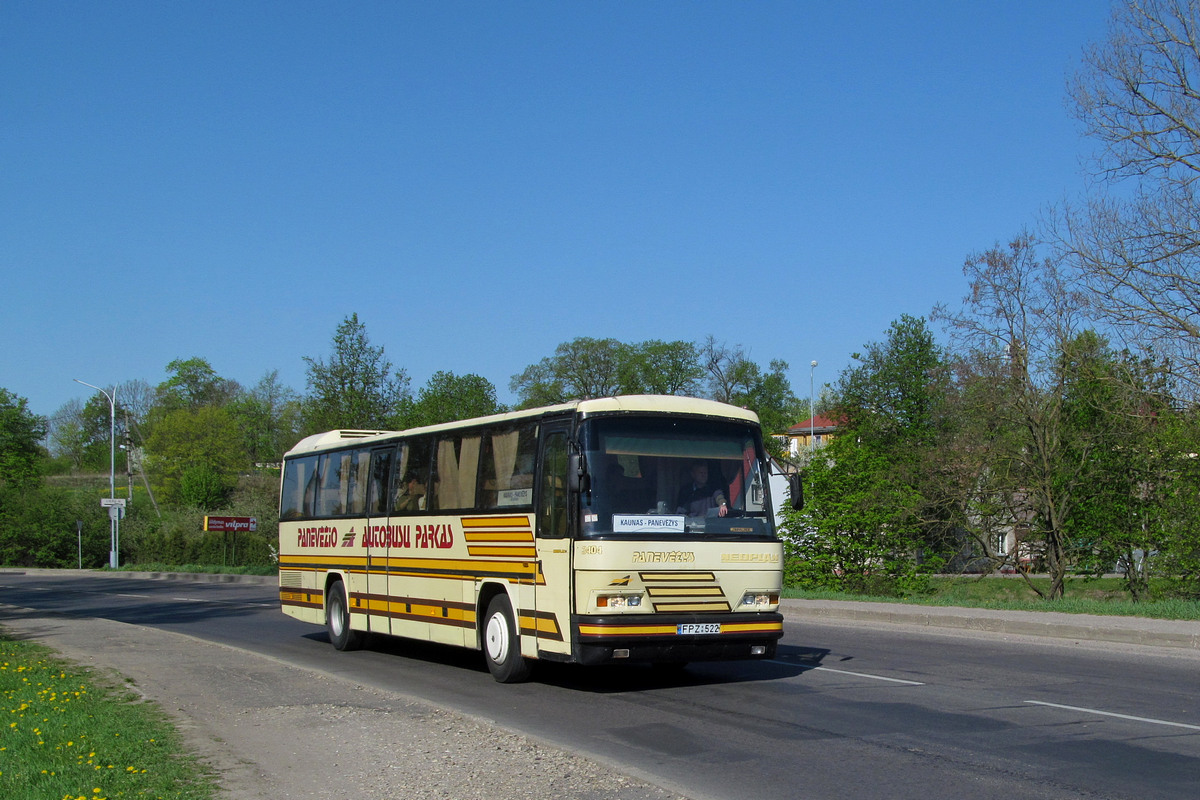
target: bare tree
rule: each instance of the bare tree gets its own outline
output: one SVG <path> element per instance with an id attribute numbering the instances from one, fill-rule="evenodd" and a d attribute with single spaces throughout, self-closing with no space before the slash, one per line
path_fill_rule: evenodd
<path id="1" fill-rule="evenodd" d="M 995 429 L 991 436 L 974 444 L 987 448 L 988 478 L 998 495 L 994 503 L 1009 520 L 1028 520 L 1051 577 L 1050 597 L 1062 597 L 1069 552 L 1068 522 L 1085 488 L 1090 452 L 1099 434 L 1078 431 L 1070 425 L 1064 403 L 1068 393 L 1069 372 L 1065 368 L 1082 323 L 1081 300 L 1054 261 L 1039 258 L 1033 239 L 1022 233 L 1005 248 L 997 247 L 967 259 L 964 270 L 972 288 L 961 312 L 952 312 L 940 306 L 933 315 L 948 327 L 964 357 L 962 382 L 991 389 L 969 393 L 984 403 L 972 411 Z"/>
<path id="2" fill-rule="evenodd" d="M 723 402 L 730 403 L 739 395 L 747 394 L 752 390 L 759 373 L 757 365 L 750 360 L 744 348 L 740 345 L 730 347 L 709 335 L 699 349 L 700 363 L 708 374 L 708 395 L 714 399 Z"/>
<path id="3" fill-rule="evenodd" d="M 1195 184 L 1200 175 L 1200 87 L 1194 83 L 1200 71 L 1200 5 L 1194 0 L 1129 0 L 1115 8 L 1107 40 L 1085 51 L 1085 65 L 1069 87 L 1075 114 L 1100 146 L 1094 160 L 1095 191 L 1082 206 L 1067 209 L 1050 220 L 1053 234 L 1070 264 L 1079 269 L 1096 317 L 1112 324 L 1131 344 L 1156 357 L 1171 359 L 1176 379 L 1191 395 L 1200 390 L 1200 209 Z"/>

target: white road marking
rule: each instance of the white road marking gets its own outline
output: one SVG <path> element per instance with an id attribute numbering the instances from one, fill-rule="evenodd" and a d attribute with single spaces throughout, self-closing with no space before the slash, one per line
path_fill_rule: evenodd
<path id="1" fill-rule="evenodd" d="M 921 682 L 868 674 L 834 669 L 826 667 L 814 667 L 812 669 L 877 680 L 898 683 L 907 685 L 920 686 L 925 684 Z"/>
<path id="2" fill-rule="evenodd" d="M 870 674 L 835 669 L 821 666 L 813 667 L 803 665 L 799 665 L 794 662 L 781 661 L 776 659 L 768 662 L 793 667 L 799 666 L 805 671 L 825 671 L 840 674 L 888 682 L 898 683 L 906 685 L 921 686 L 925 683 Z"/>
<path id="3" fill-rule="evenodd" d="M 1110 712 L 1100 710 L 1032 700 L 1026 700 L 1025 703 L 1091 714 L 1106 716 L 1128 720 L 1200 731 L 1200 725 L 1195 725 Z"/>

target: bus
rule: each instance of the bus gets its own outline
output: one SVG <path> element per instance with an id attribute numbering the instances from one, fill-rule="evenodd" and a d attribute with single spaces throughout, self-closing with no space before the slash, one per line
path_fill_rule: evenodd
<path id="1" fill-rule="evenodd" d="M 683 664 L 700 660 L 772 658 L 784 630 L 778 608 L 782 578 L 782 545 L 776 535 L 762 434 L 756 414 L 724 403 L 676 396 L 616 396 L 394 432 L 339 429 L 305 438 L 286 454 L 281 475 L 279 589 L 283 613 L 324 627 L 337 650 L 358 649 L 367 634 L 383 634 L 479 649 L 493 677 L 502 683 L 525 680 L 535 659 L 591 665 L 630 662 Z"/>

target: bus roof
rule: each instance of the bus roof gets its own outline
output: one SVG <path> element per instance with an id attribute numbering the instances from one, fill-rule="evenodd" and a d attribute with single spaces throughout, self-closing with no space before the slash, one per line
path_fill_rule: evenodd
<path id="1" fill-rule="evenodd" d="M 583 417 L 605 414 L 650 412 L 735 419 L 758 424 L 758 418 L 755 413 L 746 409 L 711 400 L 668 395 L 622 395 L 613 397 L 579 400 L 557 405 L 517 411 L 398 431 L 364 430 L 335 430 L 308 436 L 291 448 L 286 455 L 294 455 L 321 451 L 355 443 L 370 444 L 375 440 L 385 440 L 400 434 L 415 435 L 485 425 L 519 421 L 549 415 L 574 412 Z"/>

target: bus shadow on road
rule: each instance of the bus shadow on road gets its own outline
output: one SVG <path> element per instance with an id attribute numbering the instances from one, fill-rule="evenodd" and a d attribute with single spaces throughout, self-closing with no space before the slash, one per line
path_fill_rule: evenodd
<path id="1" fill-rule="evenodd" d="M 598 693 L 624 693 L 668 688 L 772 681 L 796 677 L 820 665 L 832 651 L 822 648 L 779 645 L 775 658 L 758 660 L 693 662 L 688 664 L 668 663 L 649 664 L 637 663 L 590 666 L 543 661 L 535 662 L 530 681 L 569 690 Z M 488 675 L 482 652 L 444 644 L 376 634 L 368 635 L 362 650 L 377 654 Z M 330 646 L 326 631 L 313 631 L 302 638 Z"/>
<path id="2" fill-rule="evenodd" d="M 539 661 L 533 673 L 533 680 L 563 688 L 600 693 L 618 693 L 670 688 L 771 681 L 795 677 L 819 665 L 830 651 L 826 649 L 780 645 L 773 659 L 734 661 L 702 661 L 684 665 L 672 663 L 612 665 L 590 667 Z"/>

